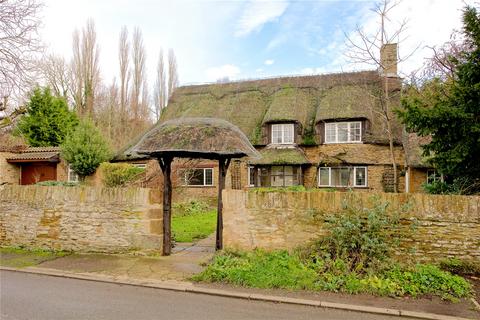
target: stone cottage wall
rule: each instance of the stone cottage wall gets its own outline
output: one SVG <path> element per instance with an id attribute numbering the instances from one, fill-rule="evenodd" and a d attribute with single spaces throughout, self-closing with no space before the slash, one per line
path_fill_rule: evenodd
<path id="1" fill-rule="evenodd" d="M 372 204 L 372 193 L 350 193 L 317 191 L 313 192 L 262 192 L 235 190 L 225 190 L 223 195 L 224 211 L 224 246 L 249 250 L 254 248 L 275 249 L 292 249 L 306 243 L 311 239 L 325 235 L 328 231 L 325 227 L 325 214 L 338 212 L 344 201 L 359 203 L 366 207 Z M 411 204 L 409 209 L 402 218 L 402 235 L 400 255 L 410 258 L 414 256 L 421 260 L 432 260 L 444 257 L 455 257 L 480 261 L 480 196 L 443 196 L 419 194 L 398 194 L 376 193 L 381 201 L 388 201 L 393 209 L 407 203 Z M 412 222 L 415 226 L 412 230 Z"/>
<path id="2" fill-rule="evenodd" d="M 15 154 L 7 152 L 0 152 L 0 185 L 5 184 L 18 184 L 20 180 L 20 167 L 14 165 L 7 162 L 6 159 L 14 155 L 16 155 Z"/>
<path id="3" fill-rule="evenodd" d="M 10 186 L 0 186 L 0 246 L 24 246 L 28 248 L 39 248 L 61 250 L 105 252 L 123 252 L 133 250 L 147 250 L 162 251 L 162 213 L 161 198 L 159 192 L 154 190 L 138 188 L 132 189 L 109 188 L 55 187 L 33 186 Z"/>

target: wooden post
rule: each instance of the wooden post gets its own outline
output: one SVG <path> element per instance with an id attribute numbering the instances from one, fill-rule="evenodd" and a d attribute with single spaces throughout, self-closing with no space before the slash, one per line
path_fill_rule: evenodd
<path id="1" fill-rule="evenodd" d="M 223 209 L 222 192 L 225 187 L 225 179 L 227 170 L 231 159 L 223 159 L 222 157 L 219 161 L 218 187 L 218 193 L 217 216 L 216 240 L 216 250 L 220 250 L 223 249 Z"/>
<path id="2" fill-rule="evenodd" d="M 164 176 L 163 191 L 163 248 L 162 255 L 166 256 L 170 255 L 172 246 L 171 241 L 171 204 L 172 194 L 171 171 L 171 163 L 174 158 L 167 156 L 168 157 L 158 158 L 158 160 Z"/>

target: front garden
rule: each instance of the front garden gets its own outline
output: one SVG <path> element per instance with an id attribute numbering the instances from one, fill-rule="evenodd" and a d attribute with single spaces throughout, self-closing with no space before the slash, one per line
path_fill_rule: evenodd
<path id="1" fill-rule="evenodd" d="M 202 201 L 191 201 L 175 204 L 173 205 L 172 216 L 172 231 L 175 242 L 183 243 L 186 242 L 192 242 L 203 239 L 214 233 L 216 226 L 216 221 L 217 213 L 216 209 L 211 206 L 207 203 Z"/>

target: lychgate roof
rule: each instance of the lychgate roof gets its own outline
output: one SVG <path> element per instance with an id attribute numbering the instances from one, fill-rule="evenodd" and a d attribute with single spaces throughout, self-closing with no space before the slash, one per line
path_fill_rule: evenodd
<path id="1" fill-rule="evenodd" d="M 230 123 L 222 119 L 208 118 L 182 118 L 173 120 L 162 122 L 148 131 L 138 143 L 131 148 L 131 151 L 140 154 L 145 154 L 155 156 L 159 156 L 167 154 L 180 157 L 197 157 L 215 159 L 221 157 L 241 157 L 245 156 L 254 157 L 258 157 L 258 154 L 242 131 Z"/>

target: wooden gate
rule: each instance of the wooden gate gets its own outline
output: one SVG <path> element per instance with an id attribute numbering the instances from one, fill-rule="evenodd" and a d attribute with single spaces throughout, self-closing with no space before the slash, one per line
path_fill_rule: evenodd
<path id="1" fill-rule="evenodd" d="M 57 178 L 57 163 L 41 162 L 35 162 L 33 163 L 28 163 L 22 164 L 21 169 L 21 185 L 27 185 L 34 184 L 38 182 L 47 181 L 55 181 Z"/>

